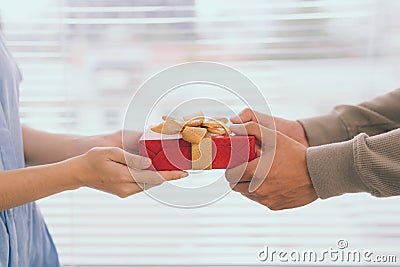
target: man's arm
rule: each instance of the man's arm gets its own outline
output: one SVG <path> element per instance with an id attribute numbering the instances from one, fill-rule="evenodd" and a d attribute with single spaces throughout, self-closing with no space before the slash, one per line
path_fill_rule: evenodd
<path id="1" fill-rule="evenodd" d="M 249 109 L 245 109 L 236 117 L 231 118 L 232 123 L 238 124 L 253 121 L 258 123 L 263 126 L 280 132 L 306 146 L 314 146 L 350 140 L 359 133 L 365 133 L 371 136 L 382 133 L 387 132 L 400 127 L 400 88 L 392 92 L 356 106 L 344 105 L 335 107 L 331 114 L 297 121 L 288 120 L 263 114 Z"/>
<path id="2" fill-rule="evenodd" d="M 253 130 L 258 128 L 267 133 L 271 129 L 276 130 L 276 150 L 274 159 L 258 158 L 248 164 L 231 169 L 226 172 L 227 179 L 235 190 L 249 198 L 273 209 L 282 209 L 302 206 L 315 200 L 316 195 L 323 199 L 347 193 L 366 192 L 379 197 L 396 196 L 400 194 L 400 88 L 388 94 L 363 103 L 357 106 L 339 106 L 329 115 L 303 120 L 299 122 L 275 118 L 247 109 L 242 112 L 238 116 L 231 119 L 232 123 L 246 123 L 247 134 L 253 134 L 261 130 Z M 258 189 L 253 192 L 249 191 L 250 182 L 254 179 L 262 182 Z M 261 169 L 273 159 L 271 170 L 267 171 L 256 171 Z M 271 144 L 274 139 L 258 140 L 262 143 Z M 294 140 L 304 145 L 302 149 Z M 263 126 L 256 127 L 253 122 L 258 123 Z M 313 147 L 306 149 L 309 145 L 319 147 Z M 262 160 L 265 164 L 257 164 Z M 237 134 L 245 134 L 243 131 Z"/>
<path id="3" fill-rule="evenodd" d="M 55 134 L 37 130 L 24 125 L 22 128 L 25 159 L 27 164 L 31 166 L 36 165 L 47 164 L 61 161 L 84 153 L 94 147 L 117 147 L 122 148 L 122 133 L 121 131 L 110 134 L 93 136 L 85 136 L 65 134 Z M 132 147 L 135 146 L 136 142 L 140 137 L 140 133 L 136 132 L 130 132 L 131 137 L 128 139 L 136 141 L 132 143 Z M 135 148 L 132 148 L 129 152 L 135 152 Z"/>
<path id="4" fill-rule="evenodd" d="M 314 146 L 350 140 L 359 133 L 365 133 L 371 136 L 390 131 L 400 127 L 400 88 L 387 94 L 366 102 L 354 106 L 350 105 L 342 105 L 335 107 L 331 114 L 308 119 L 299 120 L 304 129 L 310 146 Z"/>
<path id="5" fill-rule="evenodd" d="M 395 196 L 400 195 L 400 128 L 390 132 L 370 137 L 365 134 L 360 134 L 352 140 L 339 143 L 324 145 L 316 147 L 310 147 L 307 152 L 307 164 L 309 173 L 314 187 L 319 197 L 323 199 L 347 193 L 363 192 L 367 192 L 375 196 L 382 197 Z"/>

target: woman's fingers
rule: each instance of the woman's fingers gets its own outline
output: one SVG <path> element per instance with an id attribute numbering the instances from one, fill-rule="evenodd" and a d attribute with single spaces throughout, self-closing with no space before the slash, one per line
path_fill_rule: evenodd
<path id="1" fill-rule="evenodd" d="M 142 191 L 159 185 L 166 181 L 175 180 L 188 176 L 188 173 L 181 171 L 168 171 L 158 172 L 146 170 L 129 169 L 125 165 L 122 175 L 127 178 L 123 178 L 121 183 L 111 184 L 106 191 L 110 192 L 122 198 L 124 198 Z"/>
<path id="2" fill-rule="evenodd" d="M 162 183 L 166 181 L 177 180 L 188 176 L 188 173 L 187 173 L 183 171 L 159 171 L 159 172 L 147 170 L 130 169 L 129 171 L 132 176 L 135 183 L 140 183 L 153 184 L 157 185 Z"/>
<path id="3" fill-rule="evenodd" d="M 130 168 L 141 169 L 146 169 L 150 167 L 152 162 L 149 158 L 144 157 L 137 155 L 129 153 L 120 148 L 114 147 L 116 148 L 108 148 L 109 150 L 109 157 L 112 161 L 126 165 L 130 167 Z"/>

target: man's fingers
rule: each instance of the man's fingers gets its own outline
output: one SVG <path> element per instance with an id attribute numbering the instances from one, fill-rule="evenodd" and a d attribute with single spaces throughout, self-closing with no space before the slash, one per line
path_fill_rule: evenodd
<path id="1" fill-rule="evenodd" d="M 270 149 L 269 150 L 264 152 L 262 156 L 260 158 L 260 164 L 258 164 L 257 168 L 255 171 L 253 179 L 250 181 L 249 190 L 250 193 L 254 193 L 257 189 L 261 187 L 267 178 L 270 170 L 274 159 L 275 151 Z"/>
<path id="2" fill-rule="evenodd" d="M 110 159 L 116 162 L 129 166 L 130 168 L 141 169 L 146 169 L 150 167 L 152 162 L 149 158 L 144 157 L 137 155 L 129 153 L 119 148 L 109 148 L 110 152 Z"/>
<path id="3" fill-rule="evenodd" d="M 250 133 L 255 136 L 258 140 L 261 140 L 261 125 L 260 125 L 255 122 L 245 122 L 247 123 L 233 125 L 230 127 L 233 132 L 238 135 L 250 135 Z"/>
<path id="4" fill-rule="evenodd" d="M 260 157 L 262 153 L 262 151 L 260 147 L 261 146 L 256 146 L 256 157 Z"/>
<path id="5" fill-rule="evenodd" d="M 135 182 L 141 184 L 139 183 L 153 184 L 157 185 L 162 183 L 165 181 L 175 180 L 189 176 L 188 175 L 188 173 L 181 171 L 159 171 L 159 172 L 147 170 L 130 169 L 130 172 Z"/>
<path id="6" fill-rule="evenodd" d="M 257 167 L 260 158 L 257 158 L 249 162 L 246 162 L 234 168 L 228 169 L 226 170 L 225 175 L 226 179 L 230 184 L 234 184 L 244 182 L 250 182 L 253 177 Z"/>
<path id="7" fill-rule="evenodd" d="M 252 193 L 258 189 L 262 185 L 268 174 L 274 160 L 276 143 L 276 132 L 260 125 L 254 122 L 246 122 L 248 123 L 235 125 L 231 127 L 232 131 L 239 135 L 255 135 L 258 144 L 261 148 L 262 154 L 260 158 L 257 158 L 257 163 L 250 162 L 247 164 L 245 163 L 235 168 L 226 171 L 227 180 L 231 182 L 231 183 L 236 182 L 250 181 L 249 192 Z M 259 160 L 261 164 L 257 164 Z"/>
<path id="8" fill-rule="evenodd" d="M 240 182 L 242 183 L 238 183 L 233 186 L 232 189 L 233 190 L 240 193 L 245 194 L 249 194 L 249 184 L 251 183 L 247 182 Z"/>
<path id="9" fill-rule="evenodd" d="M 252 110 L 247 108 L 240 112 L 238 116 L 233 117 L 230 119 L 232 123 L 238 124 L 245 123 L 251 121 L 257 122 L 258 123 L 259 121 L 257 117 L 255 112 Z"/>
<path id="10" fill-rule="evenodd" d="M 225 174 L 226 180 L 230 183 L 231 187 L 235 187 L 239 183 L 249 182 L 247 189 L 247 193 L 254 193 L 264 182 L 267 177 L 271 167 L 274 155 L 274 151 L 270 151 L 265 153 L 261 157 L 247 163 L 244 163 L 234 168 L 226 170 Z"/>
<path id="11" fill-rule="evenodd" d="M 230 119 L 232 123 L 236 124 L 240 124 L 252 121 L 260 124 L 268 128 L 273 129 L 275 128 L 274 123 L 274 118 L 271 116 L 247 108 L 240 112 L 238 116 L 233 117 Z"/>
<path id="12" fill-rule="evenodd" d="M 275 140 L 275 138 L 276 132 L 260 125 L 255 122 L 248 122 L 244 124 L 241 124 L 233 125 L 230 127 L 233 132 L 238 135 L 252 135 L 256 137 L 257 141 L 262 143 L 263 142 Z"/>

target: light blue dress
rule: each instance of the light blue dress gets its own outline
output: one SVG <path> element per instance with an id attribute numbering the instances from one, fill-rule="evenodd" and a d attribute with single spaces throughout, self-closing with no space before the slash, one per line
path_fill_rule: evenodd
<path id="1" fill-rule="evenodd" d="M 58 255 L 55 247 L 42 216 L 35 203 L 30 203 L 12 209 L 0 212 L 0 267 L 55 267 L 59 266 Z M 0 32 L 0 170 L 11 170 L 25 167 L 23 150 L 21 129 L 19 117 L 19 84 L 22 78 L 18 68 L 4 44 L 3 39 Z"/>

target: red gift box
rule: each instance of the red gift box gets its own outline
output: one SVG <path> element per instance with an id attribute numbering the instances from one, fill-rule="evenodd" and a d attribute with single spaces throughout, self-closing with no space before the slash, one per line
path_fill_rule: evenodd
<path id="1" fill-rule="evenodd" d="M 151 158 L 152 160 L 152 165 L 149 169 L 162 171 L 163 170 L 188 170 L 192 169 L 192 149 L 192 144 L 182 139 L 180 135 L 162 135 L 148 130 L 143 136 L 141 140 L 139 140 L 139 155 Z M 212 136 L 212 169 L 222 169 L 231 168 L 254 159 L 256 155 L 255 150 L 255 140 L 254 136 Z"/>

